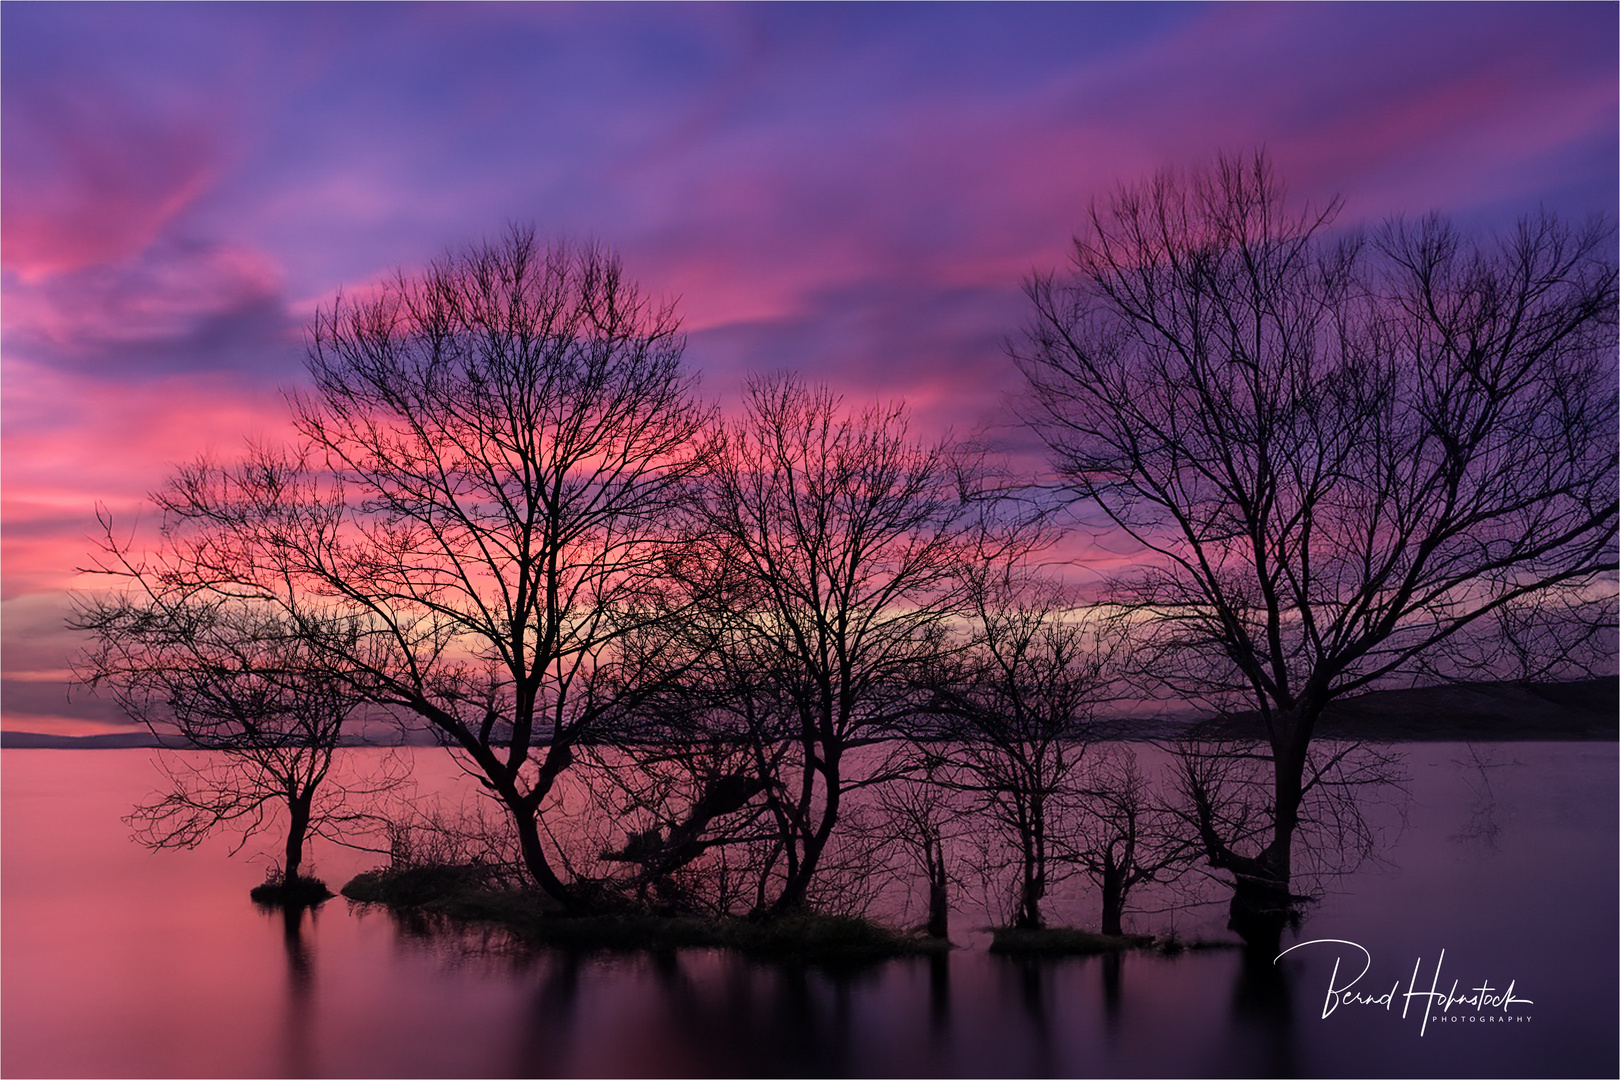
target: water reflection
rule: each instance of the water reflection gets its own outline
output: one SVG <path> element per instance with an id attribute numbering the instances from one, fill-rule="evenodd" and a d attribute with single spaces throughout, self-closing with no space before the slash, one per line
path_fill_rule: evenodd
<path id="1" fill-rule="evenodd" d="M 936 953 L 927 958 L 929 973 L 929 1017 L 932 1030 L 936 1032 L 946 1030 L 949 1026 L 951 1011 L 950 957 L 944 953 Z"/>
<path id="2" fill-rule="evenodd" d="M 286 960 L 286 992 L 281 1044 L 283 1054 L 280 1074 L 289 1077 L 310 1077 L 320 1075 L 313 1039 L 315 1025 L 314 928 L 318 906 L 299 904 L 255 904 L 270 921 L 280 923 Z"/>
<path id="3" fill-rule="evenodd" d="M 1028 1023 L 1027 1047 L 1032 1051 L 1031 1075 L 1046 1076 L 1054 1075 L 1055 1062 L 1051 997 L 1051 985 L 1060 968 L 1071 966 L 1060 959 L 1038 959 L 1026 957 L 1007 957 L 1002 962 L 1013 986 L 1013 995 L 1021 1003 Z"/>
<path id="4" fill-rule="evenodd" d="M 387 915 L 334 902 L 316 910 L 256 912 L 245 898 L 244 868 L 217 855 L 145 855 L 117 830 L 118 803 L 140 796 L 149 768 L 143 755 L 101 774 L 98 755 L 82 755 L 103 806 L 60 784 L 60 765 L 49 757 L 5 757 L 4 1075 L 942 1075 L 1615 1075 L 1620 1059 L 1610 1034 L 1619 999 L 1614 745 L 1518 745 L 1504 769 L 1482 754 L 1499 821 L 1515 811 L 1493 846 L 1455 841 L 1477 800 L 1481 769 L 1463 745 L 1416 746 L 1413 811 L 1406 831 L 1389 805 L 1364 810 L 1370 826 L 1395 839 L 1387 857 L 1400 873 L 1360 872 L 1323 896 L 1296 937 L 1352 938 L 1374 953 L 1382 989 L 1444 946 L 1448 975 L 1513 979 L 1536 1004 L 1534 1024 L 1489 1032 L 1431 1024 L 1426 1036 L 1382 1009 L 1320 1014 L 1333 957 L 1306 949 L 1276 967 L 1239 949 L 1127 954 L 1042 962 L 992 956 L 965 930 L 954 952 L 848 973 L 765 963 L 707 950 L 619 955 L 520 950 L 500 932 Z M 1219 935 L 1225 912 L 1201 908 L 1177 919 L 1184 938 Z M 1084 893 L 1058 919 L 1083 923 L 1091 899 Z M 1504 926 L 1557 926 L 1558 935 L 1503 934 Z"/>
<path id="5" fill-rule="evenodd" d="M 1120 952 L 1110 952 L 1099 958 L 1105 1022 L 1105 1029 L 1112 1038 L 1116 1038 L 1120 1028 L 1123 986 L 1123 976 L 1124 958 Z"/>
<path id="6" fill-rule="evenodd" d="M 420 912 L 387 913 L 402 948 L 429 952 L 450 969 L 477 967 L 527 981 L 530 987 L 522 1014 L 511 1026 L 510 1051 L 498 1071 L 515 1076 L 604 1071 L 626 1075 L 841 1076 L 861 1073 L 851 1035 L 860 1025 L 856 1000 L 873 989 L 886 965 L 830 969 L 796 963 L 757 961 L 710 949 L 609 952 L 526 945 L 495 927 L 461 924 Z M 950 966 L 944 956 L 927 959 L 930 1025 L 940 1033 L 950 1026 Z M 607 1057 L 614 1065 L 605 1069 L 585 1064 Z"/>
<path id="7" fill-rule="evenodd" d="M 318 1075 L 311 1039 L 313 1027 L 314 975 L 312 955 L 303 934 L 303 923 L 306 917 L 313 921 L 313 909 L 289 907 L 283 913 L 289 967 L 286 1057 L 283 1073 L 291 1077 L 308 1077 Z"/>
<path id="8" fill-rule="evenodd" d="M 1236 1051 L 1240 1045 L 1243 1052 L 1233 1054 L 1230 1060 L 1241 1062 L 1248 1059 L 1243 1068 L 1227 1075 L 1286 1077 L 1300 1075 L 1301 1069 L 1295 1039 L 1295 1014 L 1294 989 L 1289 969 L 1273 963 L 1273 958 L 1264 956 L 1251 949 L 1239 950 L 1232 996 L 1230 1035 Z"/>
<path id="9" fill-rule="evenodd" d="M 582 954 L 572 951 L 558 951 L 547 958 L 542 975 L 530 997 L 525 1024 L 521 1025 L 509 1076 L 546 1075 L 548 1062 L 554 1069 L 556 1062 L 571 1060 L 573 1056 L 573 1039 L 579 1027 L 576 1008 L 586 959 Z"/>
<path id="10" fill-rule="evenodd" d="M 1454 838 L 1460 841 L 1479 843 L 1489 850 L 1495 851 L 1502 826 L 1498 820 L 1498 798 L 1491 782 L 1491 772 L 1505 765 L 1496 749 L 1471 743 L 1466 745 L 1466 757 L 1452 760 L 1454 764 L 1462 768 L 1464 780 L 1472 793 L 1467 820 Z"/>
<path id="11" fill-rule="evenodd" d="M 614 1004 L 617 1016 L 610 1031 L 601 1024 L 599 987 L 588 987 L 583 975 L 601 959 L 566 951 L 548 956 L 531 1004 L 530 1025 L 513 1066 L 513 1075 L 543 1075 L 560 1061 L 577 1063 L 599 1048 L 573 1045 L 580 1036 L 616 1038 L 615 1070 L 627 1075 L 778 1075 L 843 1076 L 859 1071 L 851 1052 L 852 998 L 861 976 L 814 971 L 799 965 L 754 963 L 702 952 L 687 954 L 665 952 L 611 962 L 620 973 L 636 972 L 639 989 Z"/>

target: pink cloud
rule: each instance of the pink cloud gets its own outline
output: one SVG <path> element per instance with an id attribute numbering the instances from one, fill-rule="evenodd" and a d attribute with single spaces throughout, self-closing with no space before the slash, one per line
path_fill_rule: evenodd
<path id="1" fill-rule="evenodd" d="M 1117 142 L 1132 138 L 1155 157 L 1138 174 L 1166 163 L 1189 164 L 1217 152 L 1268 146 L 1294 190 L 1315 200 L 1344 193 L 1351 220 L 1373 220 L 1404 211 L 1466 211 L 1529 196 L 1572 179 L 1556 175 L 1558 155 L 1612 133 L 1617 122 L 1614 60 L 1593 64 L 1594 55 L 1572 56 L 1566 36 L 1531 32 L 1513 7 L 1470 9 L 1478 17 L 1460 24 L 1446 8 L 1391 8 L 1389 19 L 1368 19 L 1353 7 L 1222 6 L 1178 35 L 1162 39 L 1117 66 L 1090 69 L 1077 76 L 1090 90 L 1119 105 L 1106 124 Z"/>
<path id="2" fill-rule="evenodd" d="M 67 588 L 99 500 L 131 513 L 168 466 L 207 447 L 231 457 L 245 433 L 284 434 L 285 408 L 271 387 L 299 379 L 302 322 L 340 287 L 362 295 L 380 275 L 531 218 L 544 233 L 597 237 L 622 251 L 628 271 L 652 293 L 678 297 L 706 394 L 733 397 L 746 371 L 797 368 L 857 400 L 907 397 L 923 433 L 970 430 L 997 414 L 1020 380 L 1000 346 L 1026 316 L 1017 285 L 1030 270 L 1061 267 L 1091 197 L 1162 167 L 1265 144 L 1300 197 L 1348 196 L 1347 224 L 1434 206 L 1494 218 L 1567 190 L 1575 207 L 1611 210 L 1616 102 L 1612 7 L 1239 5 L 1204 7 L 813 8 L 363 7 L 118 7 L 78 21 L 72 9 L 25 5 L 9 12 L 3 204 L 6 596 Z M 1040 450 L 1014 431 L 1022 461 L 1039 468 Z"/>
<path id="3" fill-rule="evenodd" d="M 169 224 L 211 186 L 219 172 L 218 148 L 210 129 L 190 124 L 155 128 L 138 117 L 114 109 L 99 114 L 92 125 L 63 124 L 61 116 L 8 113 L 8 138 L 27 142 L 25 150 L 7 155 L 0 241 L 4 248 L 3 266 L 29 283 L 54 274 L 126 258 L 149 246 Z M 83 115 L 107 108 L 107 102 L 94 102 L 74 111 Z"/>
<path id="4" fill-rule="evenodd" d="M 27 424 L 8 424 L 3 437 L 3 490 L 0 513 L 7 525 L 0 544 L 6 569 L 4 595 L 8 598 L 40 590 L 68 588 L 77 583 L 73 568 L 84 564 L 95 529 L 95 505 L 104 503 L 125 521 L 142 512 L 148 492 L 160 486 L 170 466 L 207 451 L 229 459 L 239 453 L 245 437 L 281 440 L 291 436 L 284 400 L 272 390 L 245 388 L 225 376 L 179 376 L 133 385 L 97 385 L 52 371 L 8 362 L 5 372 L 6 408 L 29 417 Z"/>
<path id="5" fill-rule="evenodd" d="M 19 277 L 7 291 L 3 325 L 10 345 L 36 355 L 47 353 L 58 359 L 145 341 L 177 338 L 201 320 L 262 301 L 279 302 L 281 271 L 276 261 L 264 252 L 236 245 L 200 245 L 169 242 L 151 246 L 137 256 L 112 265 L 97 265 L 33 279 Z"/>
<path id="6" fill-rule="evenodd" d="M 110 703 L 75 690 L 70 700 L 66 667 L 83 642 L 65 628 L 68 589 L 100 589 L 104 580 L 75 570 L 90 565 L 99 536 L 95 513 L 98 504 L 111 510 L 120 533 L 136 528 L 148 536 L 158 521 L 146 494 L 161 485 L 170 466 L 207 451 L 228 459 L 238 453 L 246 436 L 278 441 L 290 437 L 284 403 L 274 391 L 246 387 L 225 374 L 177 376 L 124 385 L 92 381 L 7 358 L 4 375 L 8 421 L 0 441 L 0 559 L 5 567 L 0 638 L 6 676 L 4 725 L 9 729 L 89 734 L 128 727 Z"/>

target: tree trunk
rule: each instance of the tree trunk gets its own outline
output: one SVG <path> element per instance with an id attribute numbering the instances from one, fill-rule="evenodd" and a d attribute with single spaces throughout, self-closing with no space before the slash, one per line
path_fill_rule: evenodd
<path id="1" fill-rule="evenodd" d="M 1045 925 L 1039 905 L 1046 892 L 1046 869 L 1044 835 L 1045 804 L 1043 798 L 1037 794 L 1033 796 L 1021 839 L 1022 877 L 1018 906 L 1014 926 L 1020 929 L 1040 929 Z"/>
<path id="2" fill-rule="evenodd" d="M 283 881 L 290 886 L 299 878 L 302 862 L 302 855 L 309 823 L 313 788 L 292 797 L 289 801 L 289 824 L 285 847 L 283 870 Z"/>
<path id="3" fill-rule="evenodd" d="M 930 884 L 930 894 L 929 917 L 927 931 L 929 936 L 938 939 L 945 939 L 949 937 L 948 929 L 949 913 L 948 892 L 944 881 L 935 881 Z"/>
<path id="4" fill-rule="evenodd" d="M 773 915 L 801 910 L 805 905 L 809 884 L 816 871 L 819 861 L 838 818 L 841 791 L 837 758 L 829 754 L 820 770 L 825 784 L 825 803 L 820 820 L 815 830 L 805 837 L 803 855 L 796 872 L 789 875 L 783 892 L 772 906 Z"/>
<path id="5" fill-rule="evenodd" d="M 1105 935 L 1122 936 L 1122 912 L 1124 896 L 1124 870 L 1112 867 L 1105 867 L 1102 884 L 1102 907 L 1101 932 Z"/>
<path id="6" fill-rule="evenodd" d="M 1036 869 L 1032 859 L 1025 862 L 1023 880 L 1020 891 L 1019 901 L 1014 926 L 1020 929 L 1041 929 L 1044 924 L 1040 908 L 1040 904 L 1045 892 L 1045 879 L 1044 868 Z"/>
<path id="7" fill-rule="evenodd" d="M 938 840 L 930 841 L 930 849 L 928 853 L 929 897 L 929 915 L 927 933 L 931 938 L 948 939 L 949 906 L 948 901 L 948 879 L 946 875 L 942 845 Z"/>
<path id="8" fill-rule="evenodd" d="M 1275 820 L 1272 840 L 1256 859 L 1235 870 L 1234 893 L 1230 908 L 1229 928 L 1240 935 L 1253 952 L 1275 956 L 1279 952 L 1282 930 L 1299 922 L 1299 899 L 1291 891 L 1291 845 L 1298 825 L 1309 724 L 1296 722 L 1295 726 L 1280 735 L 1273 745 Z"/>
<path id="9" fill-rule="evenodd" d="M 828 813 L 824 813 L 822 824 L 810 835 L 806 837 L 802 857 L 795 871 L 789 875 L 781 894 L 771 908 L 773 914 L 782 914 L 799 911 L 805 907 L 809 885 L 819 863 L 831 826 Z"/>
<path id="10" fill-rule="evenodd" d="M 508 801 L 508 808 L 514 820 L 525 866 L 534 880 L 548 896 L 557 901 L 569 913 L 580 913 L 584 907 L 578 895 L 561 881 L 550 866 L 539 836 L 537 814 L 524 806 Z"/>

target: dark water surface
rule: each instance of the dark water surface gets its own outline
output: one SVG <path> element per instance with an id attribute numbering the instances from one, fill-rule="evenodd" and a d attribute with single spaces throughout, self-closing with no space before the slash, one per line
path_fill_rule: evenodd
<path id="1" fill-rule="evenodd" d="M 703 950 L 619 957 L 480 954 L 471 942 L 411 938 L 384 913 L 333 901 L 295 923 L 257 910 L 245 895 L 264 870 L 214 840 L 196 851 L 149 854 L 132 844 L 118 817 L 157 786 L 148 751 L 5 750 L 0 756 L 0 1073 L 23 1076 L 286 1076 L 759 1075 L 1616 1076 L 1620 970 L 1616 745 L 1588 743 L 1405 745 L 1411 796 L 1404 824 L 1388 809 L 1386 863 L 1341 880 L 1287 943 L 1336 938 L 1364 947 L 1372 966 L 1353 989 L 1378 997 L 1395 990 L 1390 1006 L 1342 1003 L 1324 1018 L 1330 979 L 1341 988 L 1367 961 L 1351 944 L 1309 944 L 1270 966 L 1229 950 L 1020 963 L 989 955 L 963 916 L 954 924 L 962 947 L 944 958 L 899 961 L 845 978 Z M 1500 994 L 1512 982 L 1516 1003 L 1478 1010 L 1470 1003 L 1424 1009 L 1408 990 Z M 315 868 L 336 885 L 377 857 L 322 847 Z M 1181 933 L 1220 934 L 1219 909 L 1178 915 Z M 427 786 L 452 782 L 445 757 L 417 752 Z M 1162 916 L 1137 916 L 1136 929 L 1163 931 Z"/>

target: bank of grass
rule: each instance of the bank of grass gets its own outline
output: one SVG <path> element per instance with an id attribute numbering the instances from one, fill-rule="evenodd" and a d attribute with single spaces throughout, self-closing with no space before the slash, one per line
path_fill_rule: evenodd
<path id="1" fill-rule="evenodd" d="M 1151 948 L 1156 940 L 1152 936 L 1132 935 L 1116 936 L 1100 934 L 1075 928 L 1022 929 L 998 928 L 993 931 L 990 952 L 1004 955 L 1026 957 L 1057 956 L 1085 956 Z"/>
<path id="2" fill-rule="evenodd" d="M 762 919 L 664 915 L 633 912 L 566 917 L 543 894 L 492 887 L 475 868 L 450 866 L 367 871 L 345 884 L 341 894 L 354 901 L 381 904 L 397 911 L 445 917 L 456 922 L 497 924 L 525 943 L 582 950 L 633 951 L 690 948 L 723 948 L 754 956 L 814 964 L 847 965 L 941 952 L 951 947 L 947 941 L 908 934 L 862 918 L 808 914 Z"/>
<path id="3" fill-rule="evenodd" d="M 250 890 L 250 898 L 256 903 L 268 906 L 295 907 L 305 907 L 317 905 L 331 898 L 335 895 L 322 880 L 314 877 L 298 876 L 290 879 L 272 879 Z"/>

